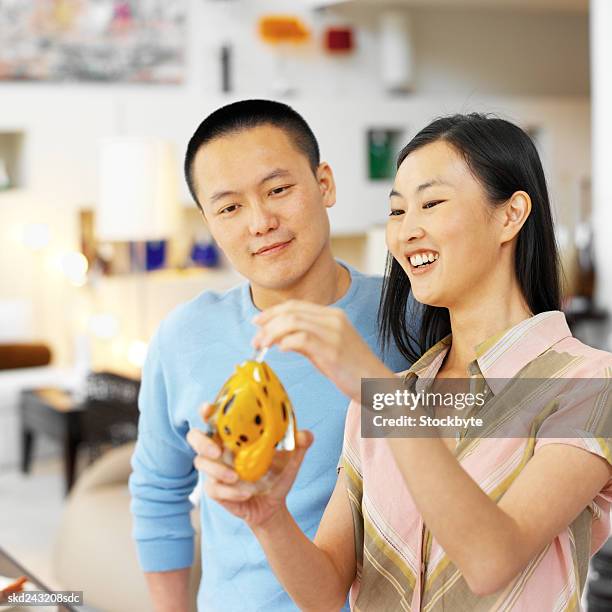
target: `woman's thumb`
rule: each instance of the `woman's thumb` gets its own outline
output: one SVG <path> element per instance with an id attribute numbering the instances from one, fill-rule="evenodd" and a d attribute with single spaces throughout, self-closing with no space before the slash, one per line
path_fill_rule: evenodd
<path id="1" fill-rule="evenodd" d="M 314 440 L 314 436 L 311 431 L 306 430 L 302 430 L 297 432 L 296 441 L 296 447 L 302 449 L 306 450 L 310 447 Z"/>

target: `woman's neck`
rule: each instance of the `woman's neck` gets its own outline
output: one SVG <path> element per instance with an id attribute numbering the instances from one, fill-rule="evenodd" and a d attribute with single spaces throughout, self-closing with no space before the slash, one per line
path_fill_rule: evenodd
<path id="1" fill-rule="evenodd" d="M 511 284 L 506 291 L 484 292 L 473 293 L 471 297 L 449 309 L 452 335 L 452 345 L 440 371 L 441 375 L 460 377 L 468 377 L 468 366 L 476 357 L 476 347 L 495 334 L 500 333 L 511 328 L 532 315 L 516 282 Z"/>

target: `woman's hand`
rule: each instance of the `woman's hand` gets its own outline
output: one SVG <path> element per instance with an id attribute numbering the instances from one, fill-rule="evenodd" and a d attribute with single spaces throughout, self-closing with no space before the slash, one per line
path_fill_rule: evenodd
<path id="1" fill-rule="evenodd" d="M 381 378 L 392 377 L 393 373 L 379 360 L 352 325 L 342 309 L 295 300 L 289 300 L 270 308 L 257 315 L 252 321 L 261 328 L 252 342 L 256 349 L 277 345 L 280 351 L 295 351 L 305 356 L 344 393 L 355 401 L 360 402 L 361 378 Z"/>
<path id="2" fill-rule="evenodd" d="M 240 480 L 237 473 L 222 461 L 222 447 L 200 430 L 192 428 L 187 435 L 187 441 L 197 454 L 194 463 L 194 467 L 205 474 L 204 490 L 206 494 L 234 515 L 242 519 L 251 527 L 259 526 L 271 520 L 277 513 L 285 508 L 286 497 L 294 482 L 306 451 L 313 441 L 313 435 L 307 431 L 298 431 L 295 452 L 277 451 L 271 467 L 273 481 L 270 489 L 265 493 L 257 493 L 256 484 Z M 214 410 L 213 404 L 204 404 L 201 410 L 202 418 L 207 419 Z"/>

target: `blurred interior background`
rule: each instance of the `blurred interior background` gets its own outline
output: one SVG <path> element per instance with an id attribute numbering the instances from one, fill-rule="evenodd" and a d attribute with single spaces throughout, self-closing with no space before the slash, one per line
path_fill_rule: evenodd
<path id="1" fill-rule="evenodd" d="M 579 0 L 293 0 L 0 0 L 0 368 L 0 524 L 0 548 L 45 584 L 86 591 L 86 601 L 97 610 L 149 610 L 128 534 L 125 443 L 135 436 L 134 395 L 148 340 L 161 319 L 176 305 L 207 289 L 224 290 L 239 281 L 209 236 L 181 176 L 182 159 L 188 138 L 207 113 L 237 98 L 260 97 L 284 100 L 305 116 L 319 139 L 323 159 L 332 164 L 338 187 L 338 203 L 330 212 L 335 255 L 365 271 L 383 273 L 385 257 L 384 227 L 396 153 L 425 124 L 440 114 L 475 111 L 493 113 L 518 123 L 531 134 L 542 157 L 554 207 L 557 236 L 564 267 L 564 306 L 575 334 L 589 344 L 610 350 L 612 339 L 608 315 L 612 307 L 612 187 L 608 187 L 612 104 L 612 2 Z M 127 601 L 103 586 L 112 580 L 127 581 L 132 598 Z M 84 467 L 104 453 L 105 466 L 92 465 L 78 481 Z M 0 575 L 16 571 L 3 563 L 0 549 Z M 119 552 L 130 571 L 113 558 Z"/>

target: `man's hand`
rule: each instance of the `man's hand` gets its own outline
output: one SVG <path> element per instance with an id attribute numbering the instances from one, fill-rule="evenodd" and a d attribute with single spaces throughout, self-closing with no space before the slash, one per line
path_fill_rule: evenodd
<path id="1" fill-rule="evenodd" d="M 153 605 L 154 612 L 188 612 L 192 609 L 189 600 L 189 583 L 191 568 L 182 568 L 184 569 L 162 572 L 145 572 L 146 579 Z"/>
<path id="2" fill-rule="evenodd" d="M 277 451 L 271 467 L 273 481 L 269 490 L 264 493 L 258 492 L 256 484 L 240 480 L 237 473 L 222 461 L 222 447 L 201 430 L 191 429 L 187 435 L 187 441 L 197 454 L 194 463 L 195 468 L 205 474 L 204 489 L 206 494 L 236 516 L 243 519 L 251 527 L 262 525 L 274 517 L 276 513 L 285 508 L 286 497 L 294 482 L 306 451 L 313 441 L 312 432 L 300 431 L 297 435 L 295 452 Z M 214 406 L 205 403 L 201 411 L 203 419 L 206 420 L 214 410 Z"/>

